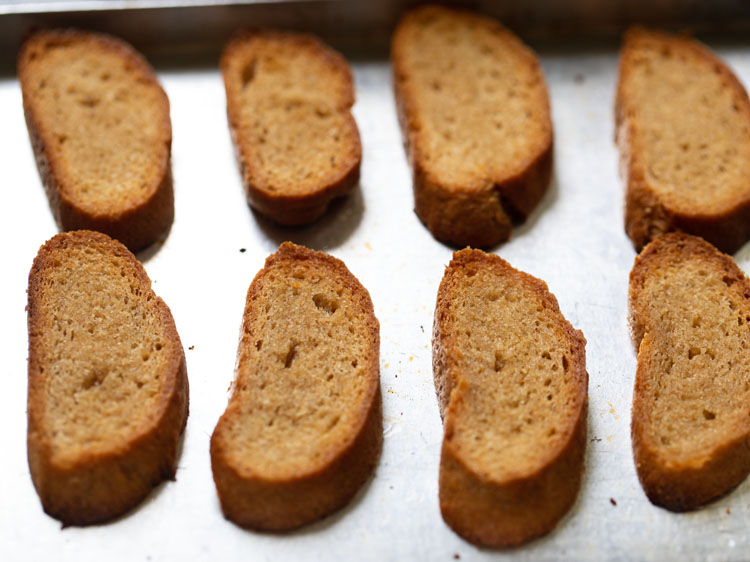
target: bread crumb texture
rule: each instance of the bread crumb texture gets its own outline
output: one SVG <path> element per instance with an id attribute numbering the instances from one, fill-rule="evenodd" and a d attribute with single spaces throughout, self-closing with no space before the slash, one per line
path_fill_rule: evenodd
<path id="1" fill-rule="evenodd" d="M 340 261 L 321 253 L 286 243 L 268 261 L 249 288 L 233 394 L 212 438 L 212 457 L 223 507 L 231 512 L 232 495 L 242 496 L 243 491 L 222 489 L 216 466 L 229 467 L 239 479 L 269 487 L 277 485 L 304 486 L 322 476 L 327 481 L 317 487 L 340 486 L 331 498 L 316 499 L 314 508 L 301 490 L 287 505 L 255 506 L 256 511 L 267 510 L 263 515 L 231 517 L 245 526 L 283 528 L 298 525 L 323 515 L 348 500 L 375 464 L 382 439 L 379 385 L 379 330 L 368 293 Z M 363 454 L 339 466 L 350 451 L 360 449 L 362 440 L 371 441 Z M 351 483 L 337 471 L 351 471 L 357 481 Z"/>
<path id="2" fill-rule="evenodd" d="M 227 111 L 250 203 L 282 224 L 297 224 L 311 221 L 323 212 L 331 198 L 341 195 L 353 188 L 358 178 L 361 150 L 358 129 L 351 113 L 354 97 L 353 76 L 344 58 L 312 35 L 272 30 L 242 31 L 230 41 L 222 53 L 221 65 L 227 96 Z M 294 210 L 280 208 L 293 199 Z"/>
<path id="3" fill-rule="evenodd" d="M 339 279 L 309 263 L 282 260 L 268 269 L 248 301 L 248 307 L 253 307 L 252 326 L 246 326 L 235 387 L 241 412 L 228 429 L 233 446 L 231 454 L 238 464 L 249 461 L 253 471 L 282 478 L 328 463 L 350 437 L 351 428 L 361 416 L 363 399 L 372 391 L 372 380 L 367 375 L 369 358 L 372 354 L 372 332 L 368 329 L 366 303 L 356 294 L 357 288 L 341 284 Z"/>
<path id="4" fill-rule="evenodd" d="M 680 234 L 673 234 L 656 238 L 637 259 L 632 272 L 630 293 L 631 323 L 638 357 L 633 416 L 633 434 L 637 468 L 652 501 L 673 509 L 692 509 L 726 491 L 743 479 L 750 469 L 750 291 L 750 283 L 731 258 L 699 238 Z M 688 475 L 702 472 L 703 486 L 695 489 Z M 722 484 L 716 481 L 716 470 L 728 479 Z M 673 479 L 667 483 L 654 483 L 654 479 L 667 479 L 671 473 Z M 727 464 L 717 467 L 716 463 L 728 455 Z"/>
<path id="5" fill-rule="evenodd" d="M 414 114 L 413 125 L 419 135 L 419 148 L 428 171 L 455 189 L 483 189 L 488 182 L 497 182 L 520 173 L 534 155 L 547 148 L 551 132 L 545 83 L 535 57 L 515 36 L 495 22 L 478 16 L 433 7 L 415 13 L 401 25 L 398 40 L 399 71 L 396 76 L 402 89 L 413 92 L 409 98 Z"/>
<path id="6" fill-rule="evenodd" d="M 441 468 L 441 504 L 445 518 L 459 533 L 480 544 L 502 546 L 524 542 L 549 530 L 572 504 L 579 488 L 585 442 L 587 379 L 585 368 L 584 339 L 562 316 L 556 301 L 543 282 L 516 270 L 500 258 L 473 249 L 455 253 L 439 290 L 433 339 L 435 379 L 445 427 Z M 509 491 L 525 482 L 535 487 L 521 503 L 515 504 Z M 544 479 L 558 479 L 565 491 L 553 490 Z M 546 513 L 529 523 L 531 509 Z M 464 484 L 451 473 L 464 472 Z M 571 457 L 561 464 L 559 459 Z"/>
<path id="7" fill-rule="evenodd" d="M 728 222 L 748 222 L 750 201 L 750 102 L 744 88 L 727 66 L 703 45 L 690 39 L 635 27 L 626 34 L 621 52 L 620 77 L 617 99 L 618 142 L 621 150 L 622 170 L 628 181 L 628 231 L 639 249 L 657 234 L 672 230 L 682 230 L 706 237 L 726 251 L 732 251 L 750 236 L 750 229 L 743 224 L 731 227 L 738 233 L 724 233 Z M 702 224 L 707 221 L 724 222 L 720 229 L 715 224 L 713 230 Z"/>
<path id="8" fill-rule="evenodd" d="M 174 475 L 177 440 L 184 426 L 187 413 L 187 383 L 183 350 L 167 306 L 153 293 L 146 272 L 124 246 L 99 233 L 80 231 L 57 235 L 41 248 L 29 278 L 29 460 L 33 478 L 47 511 L 67 523 L 84 524 L 100 521 L 118 515 L 139 501 L 158 481 Z"/>
<path id="9" fill-rule="evenodd" d="M 408 12 L 397 26 L 392 43 L 394 84 L 399 117 L 413 174 L 416 213 L 437 239 L 456 246 L 487 247 L 509 238 L 513 222 L 523 221 L 541 199 L 549 184 L 552 159 L 552 127 L 547 90 L 541 69 L 534 53 L 513 34 L 495 21 L 472 13 L 428 5 Z"/>
<path id="10" fill-rule="evenodd" d="M 171 137 L 168 101 L 147 63 L 126 44 L 113 38 L 91 33 L 71 31 L 47 31 L 35 34 L 25 43 L 19 58 L 19 76 L 22 83 L 26 110 L 41 139 L 63 196 L 70 199 L 83 211 L 93 215 L 117 214 L 141 204 L 153 195 L 163 180 L 168 162 Z"/>

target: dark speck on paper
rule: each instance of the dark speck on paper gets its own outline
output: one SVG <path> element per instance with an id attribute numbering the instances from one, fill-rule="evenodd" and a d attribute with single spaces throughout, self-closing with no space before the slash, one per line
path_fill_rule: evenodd
<path id="1" fill-rule="evenodd" d="M 614 498 L 610 498 L 610 502 L 613 506 L 617 506 L 617 503 L 615 499 Z"/>

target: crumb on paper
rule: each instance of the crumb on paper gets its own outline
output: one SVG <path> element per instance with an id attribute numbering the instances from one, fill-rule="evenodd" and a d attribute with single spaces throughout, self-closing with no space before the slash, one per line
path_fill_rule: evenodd
<path id="1" fill-rule="evenodd" d="M 369 250 L 372 250 L 372 247 L 369 241 L 364 243 L 365 247 Z"/>
<path id="2" fill-rule="evenodd" d="M 456 552 L 453 556 L 454 559 L 456 560 L 460 559 L 460 555 L 457 553 Z"/>
<path id="3" fill-rule="evenodd" d="M 244 248 L 241 248 L 239 249 L 240 253 L 244 253 L 246 252 L 246 248 L 242 247 Z"/>
<path id="4" fill-rule="evenodd" d="M 194 350 L 195 346 L 194 345 L 190 345 L 188 349 L 190 350 Z"/>
<path id="5" fill-rule="evenodd" d="M 614 498 L 610 498 L 610 502 L 613 506 L 617 506 L 617 503 L 615 499 Z"/>
<path id="6" fill-rule="evenodd" d="M 726 514 L 729 515 L 731 514 L 731 511 L 729 507 L 727 507 L 726 510 Z"/>
<path id="7" fill-rule="evenodd" d="M 412 356 L 409 357 L 409 362 L 412 362 L 414 359 L 414 357 Z"/>
<path id="8" fill-rule="evenodd" d="M 591 440 L 591 442 L 601 442 L 602 440 L 602 438 L 594 436 Z"/>

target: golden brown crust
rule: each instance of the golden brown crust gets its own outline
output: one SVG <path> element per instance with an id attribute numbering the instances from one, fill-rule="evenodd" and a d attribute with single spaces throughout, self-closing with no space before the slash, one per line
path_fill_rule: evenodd
<path id="1" fill-rule="evenodd" d="M 394 89 L 397 111 L 409 163 L 412 169 L 415 210 L 420 219 L 437 239 L 455 247 L 468 246 L 486 248 L 510 238 L 514 222 L 523 222 L 540 201 L 548 188 L 551 176 L 553 159 L 553 139 L 549 105 L 543 76 L 535 55 L 518 39 L 496 21 L 467 12 L 451 10 L 435 6 L 426 6 L 407 12 L 393 35 L 391 60 L 393 65 Z M 420 18 L 446 14 L 456 18 L 465 18 L 479 23 L 489 35 L 495 34 L 513 37 L 515 48 L 513 55 L 523 59 L 537 74 L 545 93 L 543 107 L 539 107 L 539 113 L 549 124 L 539 152 L 529 155 L 520 170 L 490 178 L 481 186 L 469 185 L 456 189 L 429 172 L 427 166 L 428 158 L 421 132 L 416 87 L 408 83 L 408 71 L 404 66 L 404 52 L 407 48 L 405 29 L 418 25 Z"/>
<path id="2" fill-rule="evenodd" d="M 356 186 L 359 180 L 361 157 L 361 145 L 358 128 L 350 111 L 354 101 L 354 86 L 352 73 L 345 59 L 312 34 L 267 29 L 263 30 L 241 30 L 232 37 L 222 52 L 220 65 L 227 96 L 227 116 L 247 199 L 251 206 L 280 224 L 289 226 L 308 224 L 322 216 L 332 200 L 347 194 Z M 260 43 L 266 41 L 284 43 L 319 59 L 330 68 L 330 76 L 321 76 L 320 80 L 335 80 L 340 82 L 337 87 L 341 109 L 348 111 L 343 135 L 349 139 L 349 147 L 338 156 L 339 161 L 333 173 L 328 175 L 312 190 L 298 192 L 283 185 L 271 185 L 263 169 L 263 164 L 252 158 L 251 154 L 255 148 L 254 140 L 242 132 L 241 121 L 242 100 L 239 95 L 241 90 L 240 77 L 234 72 L 235 60 L 254 43 Z"/>
<path id="3" fill-rule="evenodd" d="M 42 247 L 31 269 L 28 293 L 29 367 L 28 410 L 28 458 L 32 478 L 46 513 L 62 521 L 64 525 L 86 525 L 104 522 L 123 514 L 138 504 L 163 479 L 174 479 L 179 438 L 185 426 L 188 413 L 188 384 L 185 357 L 169 308 L 151 289 L 151 282 L 142 266 L 124 246 L 101 233 L 86 231 L 77 231 L 56 235 Z M 139 422 L 126 441 L 108 444 L 107 451 L 95 453 L 84 452 L 73 460 L 57 461 L 52 453 L 52 438 L 45 420 L 48 398 L 46 389 L 52 368 L 40 356 L 41 340 L 47 336 L 42 328 L 43 315 L 55 313 L 45 310 L 41 302 L 45 275 L 60 259 L 65 248 L 73 246 L 97 247 L 119 259 L 141 286 L 143 299 L 149 298 L 176 350 L 169 358 L 168 367 L 163 371 L 157 404 L 151 416 Z"/>
<path id="4" fill-rule="evenodd" d="M 647 391 L 659 366 L 650 364 L 651 348 L 654 344 L 654 337 L 651 332 L 659 332 L 659 327 L 648 324 L 643 296 L 646 281 L 668 263 L 678 263 L 690 260 L 701 262 L 706 270 L 714 271 L 725 280 L 728 292 L 736 292 L 744 302 L 750 298 L 750 282 L 731 258 L 700 238 L 681 233 L 669 233 L 658 237 L 648 244 L 636 259 L 630 275 L 629 302 L 630 323 L 634 346 L 639 358 L 635 379 L 631 431 L 635 466 L 642 486 L 651 503 L 678 512 L 696 509 L 733 489 L 750 473 L 750 423 L 745 422 L 743 432 L 716 445 L 710 453 L 687 459 L 671 459 L 653 437 L 648 414 L 653 406 Z M 750 306 L 745 304 L 745 314 L 750 315 Z M 743 354 L 739 348 L 737 354 Z"/>
<path id="5" fill-rule="evenodd" d="M 173 191 L 170 160 L 171 130 L 168 99 L 148 62 L 128 44 L 121 40 L 107 35 L 71 29 L 39 31 L 29 36 L 22 46 L 18 58 L 18 75 L 23 94 L 24 111 L 29 134 L 37 165 L 53 214 L 61 231 L 87 229 L 103 232 L 125 244 L 132 251 L 137 251 L 153 243 L 172 224 L 174 212 Z M 164 140 L 163 144 L 153 147 L 154 151 L 160 153 L 158 169 L 150 172 L 151 182 L 137 202 L 114 212 L 106 210 L 95 212 L 85 209 L 72 195 L 56 151 L 54 136 L 38 112 L 31 86 L 33 79 L 32 61 L 44 50 L 44 44 L 62 43 L 87 43 L 91 48 L 115 53 L 130 64 L 140 80 L 149 83 L 152 88 L 159 93 L 161 119 L 158 125 Z"/>
<path id="6" fill-rule="evenodd" d="M 580 487 L 586 446 L 588 377 L 585 367 L 585 338 L 562 317 L 556 300 L 544 282 L 514 269 L 499 257 L 476 250 L 467 249 L 455 253 L 442 281 L 438 293 L 433 330 L 433 369 L 440 410 L 444 420 L 444 437 L 441 455 L 439 484 L 441 512 L 445 521 L 459 534 L 475 544 L 496 548 L 516 546 L 548 533 L 574 504 Z M 529 472 L 528 468 L 517 467 L 523 476 L 507 479 L 498 479 L 485 470 L 472 469 L 453 443 L 454 428 L 471 384 L 458 366 L 463 353 L 458 344 L 453 324 L 457 322 L 450 304 L 461 290 L 458 270 L 490 268 L 499 275 L 510 276 L 514 283 L 533 293 L 545 309 L 553 311 L 569 345 L 571 357 L 569 374 L 576 387 L 575 399 L 567 407 L 569 411 L 560 416 L 566 418 L 561 432 L 566 436 L 545 454 L 545 460 Z"/>
<path id="7" fill-rule="evenodd" d="M 348 503 L 375 468 L 382 446 L 382 407 L 379 382 L 379 325 L 368 293 L 340 260 L 326 254 L 288 243 L 281 244 L 278 251 L 267 258 L 265 267 L 256 276 L 248 291 L 238 358 L 237 373 L 244 372 L 244 362 L 249 361 L 246 348 L 253 346 L 257 336 L 252 331 L 263 302 L 260 292 L 261 282 L 275 266 L 285 263 L 306 263 L 320 274 L 336 279 L 337 284 L 350 288 L 366 314 L 365 323 L 368 355 L 358 358 L 360 365 L 366 364 L 363 375 L 367 379 L 365 390 L 358 398 L 355 419 L 345 437 L 323 461 L 308 459 L 304 468 L 286 476 L 263 474 L 248 466 L 241 466 L 232 462 L 228 452 L 233 446 L 229 428 L 230 419 L 242 416 L 243 397 L 236 389 L 244 384 L 239 375 L 234 384 L 235 391 L 213 434 L 211 441 L 211 456 L 214 479 L 224 516 L 242 527 L 268 531 L 286 531 L 312 522 L 327 515 Z"/>
<path id="8" fill-rule="evenodd" d="M 750 238 L 750 184 L 743 195 L 720 212 L 707 213 L 701 208 L 696 208 L 689 213 L 675 209 L 661 199 L 649 183 L 643 161 L 643 147 L 638 145 L 633 137 L 632 128 L 637 125 L 632 103 L 624 92 L 626 83 L 633 71 L 634 60 L 633 49 L 637 42 L 644 40 L 656 41 L 688 56 L 707 61 L 715 72 L 719 74 L 726 87 L 732 89 L 740 100 L 742 118 L 750 122 L 750 100 L 746 91 L 729 67 L 704 45 L 687 37 L 671 35 L 634 26 L 624 36 L 619 65 L 619 77 L 615 103 L 616 141 L 620 154 L 620 172 L 626 182 L 625 209 L 625 229 L 637 252 L 641 251 L 648 242 L 661 234 L 674 231 L 680 231 L 700 236 L 725 252 L 733 253 Z"/>

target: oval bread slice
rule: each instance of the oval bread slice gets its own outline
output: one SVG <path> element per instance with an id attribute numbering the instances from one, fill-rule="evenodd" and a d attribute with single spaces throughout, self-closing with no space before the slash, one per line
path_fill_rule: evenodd
<path id="1" fill-rule="evenodd" d="M 133 252 L 152 244 L 172 223 L 174 211 L 170 163 L 171 129 L 168 100 L 147 61 L 130 46 L 117 38 L 95 33 L 67 29 L 38 31 L 24 42 L 18 58 L 18 75 L 22 90 L 25 115 L 33 150 L 53 214 L 61 230 L 87 229 L 101 231 L 122 242 Z"/>
<path id="2" fill-rule="evenodd" d="M 626 183 L 625 228 L 638 252 L 652 239 L 665 232 L 681 231 L 703 237 L 723 251 L 734 252 L 750 237 L 750 101 L 744 88 L 729 68 L 705 46 L 692 39 L 634 27 L 626 33 L 621 52 L 616 105 L 617 144 L 620 150 L 621 171 Z"/>
<path id="3" fill-rule="evenodd" d="M 637 258 L 630 276 L 629 304 L 633 341 L 638 354 L 632 414 L 632 438 L 635 463 L 641 484 L 651 502 L 675 512 L 694 509 L 722 495 L 740 483 L 750 471 L 750 282 L 729 256 L 721 253 L 703 239 L 680 233 L 672 233 L 655 238 Z"/>
<path id="4" fill-rule="evenodd" d="M 466 539 L 480 546 L 505 547 L 523 544 L 550 531 L 572 506 L 580 488 L 586 443 L 588 378 L 585 366 L 585 338 L 562 317 L 556 300 L 544 282 L 516 270 L 498 256 L 467 249 L 455 253 L 439 287 L 433 332 L 433 371 L 444 428 L 439 480 L 440 505 L 444 521 Z"/>
<path id="5" fill-rule="evenodd" d="M 220 63 L 226 90 L 228 120 L 239 162 L 246 195 L 251 206 L 282 225 L 297 225 L 309 223 L 320 217 L 334 198 L 348 194 L 358 182 L 361 157 L 361 146 L 358 129 L 350 111 L 355 99 L 352 73 L 345 59 L 312 35 L 283 31 L 257 30 L 240 32 L 225 46 Z"/>
<path id="6" fill-rule="evenodd" d="M 110 520 L 136 506 L 161 480 L 174 478 L 179 437 L 185 426 L 188 410 L 188 384 L 183 349 L 168 307 L 153 292 L 144 268 L 123 245 L 102 234 L 89 231 L 75 231 L 55 236 L 40 249 L 29 275 L 28 304 L 29 353 L 28 420 L 28 458 L 32 479 L 46 512 L 67 525 L 86 525 Z"/>
<path id="7" fill-rule="evenodd" d="M 428 5 L 407 13 L 396 30 L 392 42 L 392 58 L 395 92 L 400 122 L 412 171 L 416 214 L 437 239 L 455 246 L 487 247 L 509 239 L 513 222 L 525 220 L 543 196 L 549 184 L 551 172 L 553 136 L 547 89 L 541 69 L 534 53 L 512 33 L 493 20 L 470 13 Z"/>
<path id="8" fill-rule="evenodd" d="M 382 444 L 382 416 L 379 377 L 379 327 L 369 295 L 342 262 L 330 256 L 285 242 L 268 260 L 249 288 L 238 355 L 237 370 L 231 399 L 211 438 L 212 469 L 224 516 L 242 527 L 277 531 L 290 529 L 319 519 L 347 503 L 374 469 Z"/>

